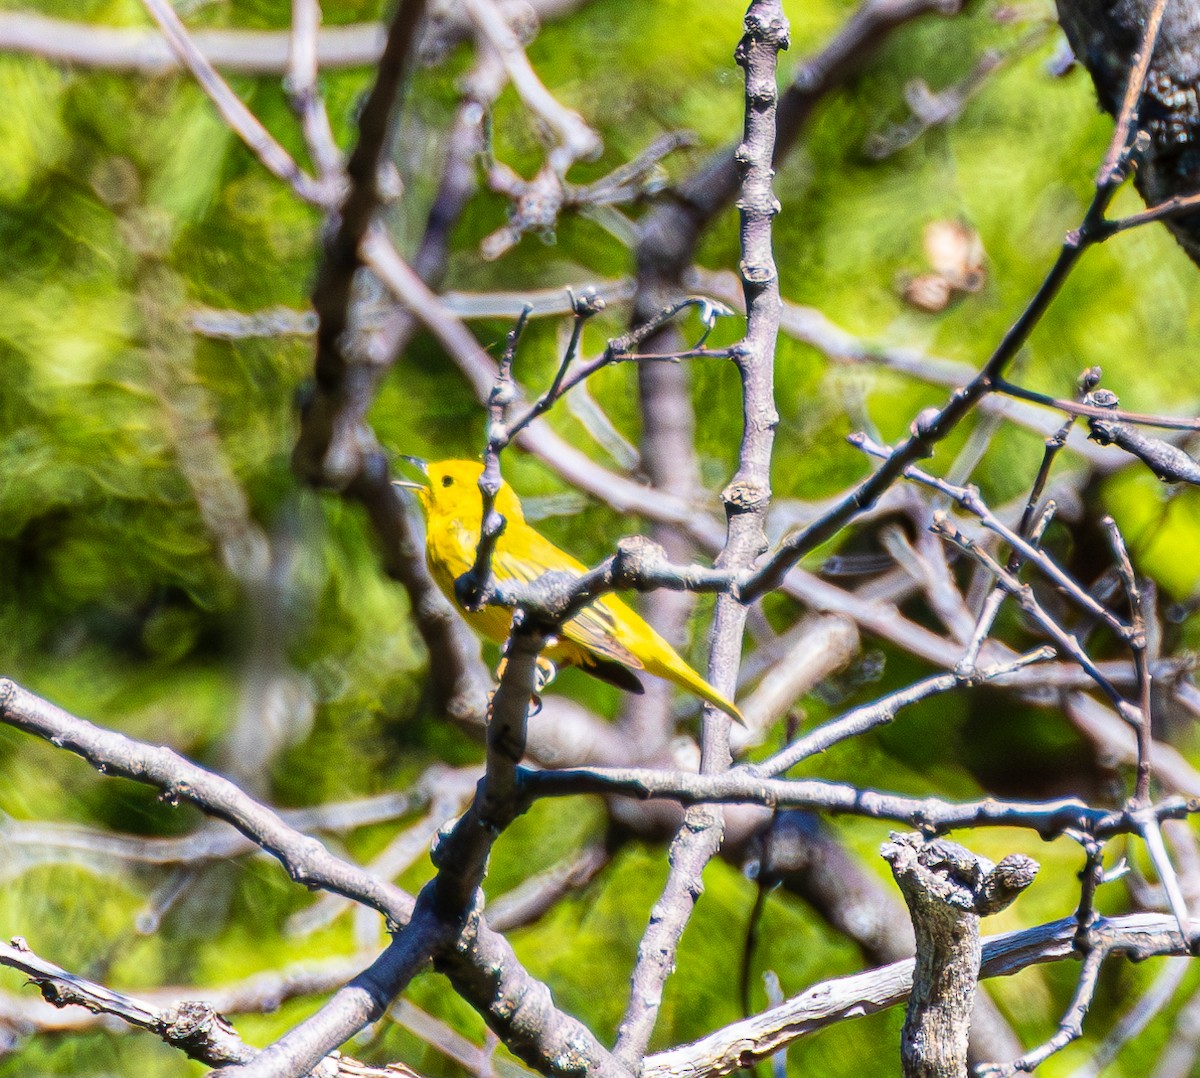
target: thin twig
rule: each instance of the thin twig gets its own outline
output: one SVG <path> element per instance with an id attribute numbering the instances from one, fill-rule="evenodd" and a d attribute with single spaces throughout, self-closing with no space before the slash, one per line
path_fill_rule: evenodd
<path id="1" fill-rule="evenodd" d="M 1099 190 L 1117 186 L 1124 180 L 1127 160 L 1137 129 L 1140 107 L 1164 14 L 1169 0 L 1156 0 L 1146 18 L 1142 39 L 1130 70 L 1124 95 L 1108 150 L 1097 176 L 1096 185 Z"/>
<path id="2" fill-rule="evenodd" d="M 1035 566 L 1054 584 L 1073 599 L 1088 614 L 1104 624 L 1124 642 L 1129 643 L 1138 638 L 1136 626 L 1124 622 L 1067 575 L 1048 554 L 1002 523 L 984 502 L 977 488 L 957 486 L 912 466 L 907 466 L 902 473 L 904 477 L 938 491 L 978 518 L 984 528 L 999 536 L 1025 561 Z M 855 435 L 850 441 L 872 455 L 888 461 L 893 451 L 872 442 L 863 435 Z"/>
<path id="3" fill-rule="evenodd" d="M 1030 1072 L 1051 1056 L 1082 1036 L 1082 1024 L 1094 997 L 1101 967 L 1109 951 L 1101 946 L 1095 946 L 1085 954 L 1078 983 L 1070 1005 L 1060 1021 L 1058 1030 L 1042 1045 L 1010 1063 L 985 1065 L 976 1069 L 978 1074 L 987 1078 L 1011 1078 L 1018 1074 Z"/>
<path id="4" fill-rule="evenodd" d="M 320 0 L 292 0 L 292 37 L 286 85 L 294 107 L 300 117 L 307 147 L 325 187 L 331 191 L 341 182 L 343 175 L 343 160 L 334 137 L 325 105 L 318 92 L 318 39 L 321 17 Z"/>
<path id="5" fill-rule="evenodd" d="M 1137 727 L 1138 749 L 1137 770 L 1134 798 L 1135 804 L 1146 805 L 1150 798 L 1152 728 L 1152 676 L 1148 659 L 1146 625 L 1141 591 L 1124 540 L 1114 519 L 1107 516 L 1100 522 L 1107 532 L 1130 608 L 1130 634 L 1126 641 L 1132 653 L 1137 676 L 1140 722 Z"/>
<path id="6" fill-rule="evenodd" d="M 1019 399 L 1033 402 L 1057 409 L 1071 416 L 1080 416 L 1173 430 L 1190 431 L 1200 431 L 1200 418 L 1170 416 L 1135 412 L 1078 401 L 1055 397 L 1018 386 L 1000 378 L 995 386 L 997 392 Z"/>
<path id="7" fill-rule="evenodd" d="M 1149 989 L 1123 1014 L 1086 1063 L 1071 1073 L 1070 1078 L 1099 1078 L 1126 1045 L 1134 1041 L 1146 1027 L 1170 1002 L 1193 964 L 1189 958 L 1168 958 Z"/>
<path id="8" fill-rule="evenodd" d="M 1154 816 L 1148 816 L 1140 831 L 1152 863 L 1158 875 L 1160 883 L 1167 897 L 1169 909 L 1175 918 L 1181 933 L 1190 945 L 1192 941 L 1187 932 L 1187 927 L 1190 922 L 1187 902 L 1182 892 L 1178 878 L 1163 841 L 1160 823 Z"/>
<path id="9" fill-rule="evenodd" d="M 1001 586 L 1016 599 L 1020 606 L 1041 625 L 1061 653 L 1073 659 L 1102 690 L 1125 721 L 1135 728 L 1140 725 L 1140 712 L 1126 701 L 1114 684 L 1104 674 L 1082 647 L 1077 638 L 1065 630 L 1045 609 L 1037 600 L 1031 588 L 1005 569 L 989 554 L 960 531 L 946 514 L 935 514 L 934 529 L 960 549 L 975 559 L 994 575 Z"/>
<path id="10" fill-rule="evenodd" d="M 189 1057 L 210 1066 L 220 1067 L 247 1062 L 255 1056 L 256 1050 L 244 1044 L 222 1015 L 204 1002 L 186 1002 L 164 1009 L 76 975 L 34 954 L 19 937 L 8 944 L 0 942 L 0 964 L 24 973 L 41 991 L 44 998 L 56 1007 L 81 1006 L 94 1013 L 113 1015 L 129 1025 L 155 1033 L 166 1043 L 181 1050 Z"/>
<path id="11" fill-rule="evenodd" d="M 1005 826 L 1032 830 L 1043 836 L 1080 833 L 1103 839 L 1116 834 L 1140 834 L 1145 822 L 1145 810 L 1094 808 L 1077 799 L 1037 802 L 1008 801 L 994 798 L 957 803 L 935 797 L 915 798 L 857 787 L 852 784 L 818 779 L 789 780 L 757 776 L 742 766 L 715 775 L 655 768 L 619 767 L 576 767 L 557 770 L 519 770 L 517 778 L 527 802 L 546 797 L 561 798 L 594 794 L 670 800 L 685 804 L 748 804 L 792 807 L 899 823 L 931 834 L 972 827 Z M 1155 819 L 1181 819 L 1200 812 L 1200 801 L 1172 797 L 1154 805 L 1148 814 Z"/>
<path id="12" fill-rule="evenodd" d="M 1183 196 L 1174 196 L 1154 206 L 1119 219 L 1106 221 L 1104 227 L 1105 236 L 1111 235 L 1158 221 L 1172 220 L 1189 216 L 1200 210 L 1200 193 Z"/>
<path id="13" fill-rule="evenodd" d="M 559 151 L 551 153 L 551 163 L 559 177 L 564 175 L 574 161 L 590 157 L 599 152 L 601 144 L 595 132 L 591 130 L 577 113 L 564 107 L 546 89 L 532 68 L 519 41 L 494 0 L 465 0 L 465 8 L 478 31 L 501 56 L 510 80 L 527 107 L 553 130 L 560 143 Z"/>
<path id="14" fill-rule="evenodd" d="M 320 208 L 328 206 L 334 194 L 303 171 L 282 146 L 266 129 L 240 100 L 192 40 L 168 0 L 143 0 L 144 5 L 158 24 L 181 64 L 191 72 L 231 128 L 271 173 L 289 184 L 301 199 Z"/>

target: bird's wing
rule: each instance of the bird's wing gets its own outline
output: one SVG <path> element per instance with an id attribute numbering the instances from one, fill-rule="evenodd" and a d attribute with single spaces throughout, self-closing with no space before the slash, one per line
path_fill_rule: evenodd
<path id="1" fill-rule="evenodd" d="M 618 627 L 616 616 L 603 598 L 592 603 L 563 626 L 563 634 L 572 641 L 599 655 L 633 669 L 642 670 L 645 666 L 641 659 L 621 643 L 616 635 Z"/>
<path id="2" fill-rule="evenodd" d="M 563 626 L 562 635 L 596 655 L 637 670 L 645 669 L 644 663 L 617 639 L 619 613 L 611 609 L 619 600 L 602 597 L 588 606 Z M 509 577 L 529 584 L 551 569 L 534 563 L 531 559 L 519 558 L 501 547 L 493 554 L 493 570 L 499 578 Z M 554 548 L 557 557 L 569 560 L 567 565 L 553 567 L 558 570 L 580 574 L 585 571 L 583 566 Z"/>

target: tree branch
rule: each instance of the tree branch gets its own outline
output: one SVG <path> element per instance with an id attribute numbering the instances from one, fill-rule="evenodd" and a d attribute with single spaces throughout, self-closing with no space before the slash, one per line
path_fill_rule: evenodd
<path id="1" fill-rule="evenodd" d="M 683 1073 L 695 1078 L 717 1078 L 765 1059 L 798 1039 L 847 1019 L 875 1013 L 905 1001 L 912 989 L 914 961 L 909 959 L 874 970 L 828 981 L 810 987 L 781 1006 L 729 1026 L 691 1044 L 670 1049 L 648 1057 L 641 1078 L 674 1078 Z M 985 938 L 982 947 L 981 977 L 1008 976 L 1035 964 L 1075 957 L 1075 918 L 1066 918 L 1046 925 Z M 1120 951 L 1137 960 L 1155 955 L 1183 955 L 1186 949 L 1172 918 L 1156 914 L 1138 914 L 1104 921 L 1099 925 Z M 1192 922 L 1192 931 L 1200 927 L 1200 922 Z"/>

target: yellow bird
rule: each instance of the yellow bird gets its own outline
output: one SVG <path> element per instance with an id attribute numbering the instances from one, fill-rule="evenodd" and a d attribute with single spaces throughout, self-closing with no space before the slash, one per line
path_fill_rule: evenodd
<path id="1" fill-rule="evenodd" d="M 561 627 L 561 636 L 552 639 L 542 654 L 558 666 L 576 666 L 627 691 L 638 693 L 645 691 L 635 672 L 644 671 L 679 685 L 742 723 L 741 711 L 696 673 L 657 632 L 624 602 L 610 594 L 598 598 Z M 454 582 L 472 567 L 481 532 L 482 496 L 477 484 L 484 466 L 464 459 L 429 463 L 408 457 L 427 476 L 427 485 L 398 479 L 395 485 L 415 491 L 426 521 L 426 557 L 432 576 L 447 598 L 457 607 Z M 526 523 L 518 497 L 506 482 L 501 485 L 494 507 L 507 520 L 492 557 L 492 572 L 498 580 L 533 581 L 548 571 L 566 571 L 581 576 L 587 568 Z M 503 643 L 509 636 L 512 614 L 507 608 L 491 605 L 475 611 L 460 610 L 473 629 L 494 642 Z"/>

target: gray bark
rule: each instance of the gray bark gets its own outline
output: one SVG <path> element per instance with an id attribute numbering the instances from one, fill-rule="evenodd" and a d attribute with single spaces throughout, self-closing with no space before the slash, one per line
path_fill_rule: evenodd
<path id="1" fill-rule="evenodd" d="M 1200 4 L 1195 0 L 1169 0 L 1138 113 L 1138 128 L 1148 140 L 1143 151 L 1137 157 L 1136 186 L 1149 207 L 1175 196 L 1191 194 L 1200 189 Z M 1114 116 L 1119 109 L 1134 59 L 1154 0 L 1057 0 L 1059 18 L 1076 58 L 1090 72 L 1101 107 Z M 1190 257 L 1200 264 L 1200 214 L 1165 222 Z"/>
<path id="2" fill-rule="evenodd" d="M 1034 879 L 1038 865 L 1022 855 L 1009 855 L 998 866 L 957 844 L 940 838 L 927 842 L 920 833 L 894 834 L 882 850 L 908 904 L 916 937 L 916 968 L 901 1041 L 904 1078 L 967 1078 L 968 1037 L 981 956 L 980 917 L 1004 909 Z"/>

